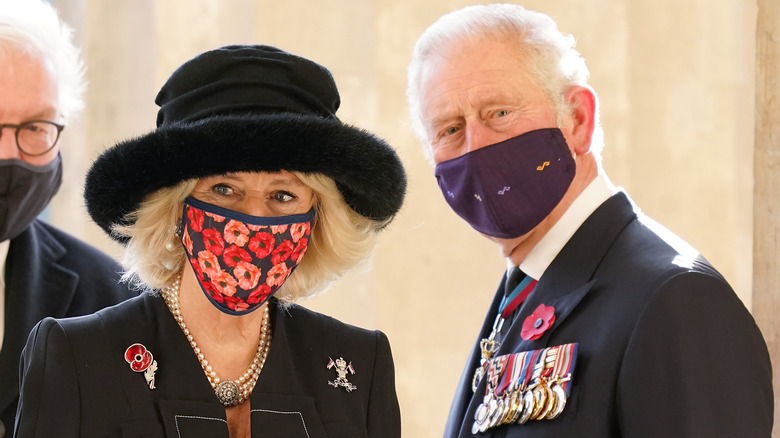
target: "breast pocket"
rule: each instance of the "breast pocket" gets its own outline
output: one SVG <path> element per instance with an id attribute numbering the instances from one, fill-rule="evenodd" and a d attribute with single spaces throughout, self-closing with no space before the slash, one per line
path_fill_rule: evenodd
<path id="1" fill-rule="evenodd" d="M 304 438 L 311 438 L 306 420 L 301 412 L 295 411 L 284 411 L 260 409 L 252 409 L 252 429 L 258 428 L 264 436 L 275 437 Z"/>
<path id="2" fill-rule="evenodd" d="M 195 437 L 218 437 L 227 436 L 227 423 L 225 419 L 214 417 L 187 415 L 175 415 L 176 437 L 184 438 Z"/>
<path id="3" fill-rule="evenodd" d="M 251 422 L 252 436 L 272 438 L 324 438 L 330 435 L 326 435 L 319 414 L 311 397 L 298 395 L 262 394 L 262 397 L 257 397 L 258 402 L 253 401 L 251 413 L 252 417 Z"/>

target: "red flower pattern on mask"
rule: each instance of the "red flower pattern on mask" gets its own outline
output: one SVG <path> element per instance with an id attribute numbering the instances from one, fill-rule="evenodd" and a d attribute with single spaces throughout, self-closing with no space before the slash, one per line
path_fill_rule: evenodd
<path id="1" fill-rule="evenodd" d="M 198 263 L 200 267 L 202 272 L 209 277 L 214 278 L 221 270 L 217 257 L 208 250 L 203 250 L 198 253 Z"/>
<path id="2" fill-rule="evenodd" d="M 267 296 L 271 294 L 271 288 L 266 284 L 262 284 L 249 295 L 246 301 L 250 304 L 254 304 L 265 300 Z"/>
<path id="3" fill-rule="evenodd" d="M 270 226 L 271 230 L 273 234 L 281 234 L 286 232 L 289 226 L 290 225 L 286 224 L 284 225 L 274 225 Z"/>
<path id="4" fill-rule="evenodd" d="M 205 212 L 205 215 L 210 218 L 214 220 L 214 222 L 216 222 L 221 223 L 225 221 L 225 217 L 213 213 L 207 212 Z"/>
<path id="5" fill-rule="evenodd" d="M 247 251 L 235 245 L 232 245 L 225 250 L 223 254 L 223 260 L 226 266 L 233 268 L 240 262 L 250 262 L 252 258 Z"/>
<path id="6" fill-rule="evenodd" d="M 284 283 L 287 277 L 289 270 L 285 264 L 281 262 L 281 264 L 276 265 L 268 271 L 267 276 L 266 284 L 271 287 L 275 286 L 279 286 Z"/>
<path id="7" fill-rule="evenodd" d="M 231 220 L 225 225 L 224 236 L 226 242 L 242 247 L 246 244 L 249 239 L 249 230 L 246 225 L 235 220 Z"/>
<path id="8" fill-rule="evenodd" d="M 241 311 L 249 309 L 248 303 L 238 297 L 234 296 L 225 296 L 225 302 L 230 309 L 236 311 Z"/>
<path id="9" fill-rule="evenodd" d="M 244 313 L 252 310 L 271 296 L 286 280 L 301 260 L 308 246 L 313 214 L 309 212 L 303 221 L 279 225 L 259 225 L 242 222 L 244 216 L 231 214 L 230 210 L 220 209 L 218 215 L 211 213 L 209 205 L 189 197 L 185 202 L 185 215 L 182 221 L 186 236 L 182 237 L 182 242 L 189 241 L 184 246 L 202 289 L 219 308 L 228 313 Z M 203 221 L 200 225 L 192 226 L 193 219 Z M 270 222 L 280 223 L 278 218 Z M 199 233 L 194 228 L 203 228 Z"/>
<path id="10" fill-rule="evenodd" d="M 190 258 L 190 263 L 200 282 L 204 282 L 205 280 L 199 261 L 195 258 Z"/>
<path id="11" fill-rule="evenodd" d="M 294 248 L 291 241 L 283 241 L 273 251 L 271 260 L 274 265 L 277 265 L 287 260 Z"/>
<path id="12" fill-rule="evenodd" d="M 237 263 L 233 272 L 238 282 L 239 287 L 245 290 L 250 290 L 256 286 L 259 280 L 261 273 L 260 268 L 248 262 L 240 262 Z"/>
<path id="13" fill-rule="evenodd" d="M 298 242 L 302 238 L 310 234 L 310 223 L 299 223 L 297 224 L 292 224 L 290 229 L 293 242 Z"/>
<path id="14" fill-rule="evenodd" d="M 204 217 L 203 211 L 192 209 L 187 210 L 187 215 L 189 219 L 189 225 L 193 231 L 200 233 L 203 229 Z"/>
<path id="15" fill-rule="evenodd" d="M 237 280 L 231 275 L 225 271 L 221 271 L 218 275 L 212 276 L 212 280 L 211 282 L 215 287 L 217 291 L 223 295 L 228 296 L 233 296 L 236 292 L 236 287 L 238 284 Z"/>
<path id="16" fill-rule="evenodd" d="M 539 338 L 551 327 L 555 320 L 555 308 L 551 306 L 547 306 L 541 304 L 524 320 L 521 331 L 521 337 L 525 340 L 535 340 Z"/>
<path id="17" fill-rule="evenodd" d="M 301 238 L 298 242 L 295 248 L 291 254 L 290 258 L 297 263 L 299 263 L 306 251 L 308 244 L 308 238 Z"/>
<path id="18" fill-rule="evenodd" d="M 203 281 L 201 284 L 210 297 L 215 301 L 219 303 L 223 303 L 226 297 L 221 293 L 217 289 L 211 282 L 207 281 Z"/>
<path id="19" fill-rule="evenodd" d="M 259 258 L 263 258 L 272 252 L 274 248 L 275 240 L 271 234 L 266 232 L 259 232 L 251 237 L 248 244 L 248 249 L 253 252 Z"/>
<path id="20" fill-rule="evenodd" d="M 191 239 L 187 228 L 185 228 L 182 235 L 182 242 L 186 249 L 188 253 L 192 253 L 193 251 L 193 244 Z"/>
<path id="21" fill-rule="evenodd" d="M 213 229 L 208 228 L 202 231 L 203 241 L 205 248 L 210 252 L 216 256 L 222 255 L 224 250 L 225 244 L 220 233 Z"/>

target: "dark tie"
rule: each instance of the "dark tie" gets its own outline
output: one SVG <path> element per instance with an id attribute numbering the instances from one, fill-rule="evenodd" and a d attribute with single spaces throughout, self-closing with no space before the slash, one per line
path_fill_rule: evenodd
<path id="1" fill-rule="evenodd" d="M 505 284 L 504 292 L 505 296 L 509 296 L 525 276 L 525 274 L 517 267 L 513 267 L 509 272 L 506 279 Z"/>

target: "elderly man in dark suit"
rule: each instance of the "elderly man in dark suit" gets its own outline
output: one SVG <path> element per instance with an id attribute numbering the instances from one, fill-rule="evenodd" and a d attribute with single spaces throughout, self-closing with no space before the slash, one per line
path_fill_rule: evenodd
<path id="1" fill-rule="evenodd" d="M 70 29 L 60 21 L 51 7 L 36 0 L 0 3 L 0 273 L 0 402 L 0 436 L 11 436 L 19 393 L 19 358 L 31 328 L 45 316 L 63 317 L 89 313 L 131 297 L 133 293 L 118 282 L 120 267 L 110 258 L 96 249 L 37 219 L 59 187 L 62 179 L 62 163 L 58 143 L 59 135 L 67 121 L 82 105 L 81 96 L 84 89 L 83 70 L 77 51 L 70 41 Z"/>
<path id="2" fill-rule="evenodd" d="M 601 136 L 595 92 L 587 85 L 588 72 L 570 37 L 562 34 L 550 17 L 512 5 L 472 6 L 441 17 L 418 40 L 409 69 L 409 100 L 415 130 L 435 163 L 438 183 L 452 209 L 478 231 L 498 244 L 511 266 L 495 297 L 459 384 L 445 429 L 445 437 L 586 437 L 590 438 L 691 437 L 770 437 L 773 420 L 773 395 L 769 357 L 764 340 L 753 319 L 723 277 L 690 246 L 639 212 L 625 193 L 612 185 L 600 165 Z"/>

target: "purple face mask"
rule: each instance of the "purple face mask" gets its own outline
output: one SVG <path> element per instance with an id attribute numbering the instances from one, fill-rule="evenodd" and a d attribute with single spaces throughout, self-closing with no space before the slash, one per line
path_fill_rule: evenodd
<path id="1" fill-rule="evenodd" d="M 477 231 L 490 236 L 507 239 L 522 236 L 538 225 L 559 203 L 568 189 L 575 175 L 575 162 L 560 129 L 550 128 L 531 131 L 498 143 L 475 150 L 453 159 L 438 164 L 435 169 L 435 175 L 446 200 L 454 211 Z"/>

